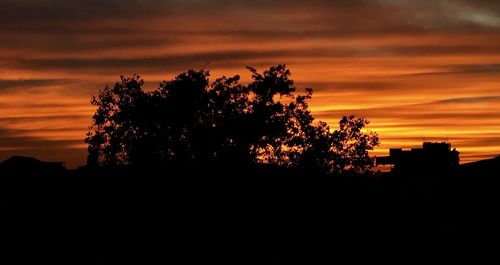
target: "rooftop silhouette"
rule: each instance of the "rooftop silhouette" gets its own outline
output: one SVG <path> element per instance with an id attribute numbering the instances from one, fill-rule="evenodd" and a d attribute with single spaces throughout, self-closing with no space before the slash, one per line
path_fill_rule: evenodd
<path id="1" fill-rule="evenodd" d="M 13 156 L 0 163 L 0 173 L 5 175 L 23 175 L 32 174 L 41 175 L 60 174 L 66 170 L 65 163 L 63 162 L 48 162 L 39 160 L 33 157 L 19 156 Z"/>
<path id="2" fill-rule="evenodd" d="M 422 148 L 413 148 L 409 149 L 395 148 L 391 148 L 389 151 L 390 155 L 385 157 L 377 157 L 376 160 L 377 165 L 392 165 L 392 172 L 403 174 L 412 174 L 417 172 L 420 173 L 425 172 L 430 173 L 447 171 L 459 167 L 459 152 L 455 149 L 451 149 L 451 144 L 444 142 L 424 142 Z"/>

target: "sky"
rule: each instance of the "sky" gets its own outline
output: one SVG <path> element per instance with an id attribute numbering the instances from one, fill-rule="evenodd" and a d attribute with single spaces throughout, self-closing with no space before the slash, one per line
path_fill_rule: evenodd
<path id="1" fill-rule="evenodd" d="M 461 152 L 462 163 L 488 158 L 500 154 L 500 0 L 307 0 L 241 1 L 225 0 L 0 0 L 2 12 L 0 19 L 0 161 L 14 154 L 34 156 L 47 161 L 65 161 L 70 168 L 85 164 L 86 146 L 83 141 L 95 109 L 90 103 L 90 98 L 106 85 L 115 83 L 122 74 L 139 74 L 145 79 L 147 88 L 154 89 L 161 80 L 167 80 L 188 69 L 209 68 L 212 77 L 240 74 L 244 82 L 250 78 L 246 65 L 262 70 L 276 64 L 287 64 L 298 88 L 312 87 L 315 91 L 310 107 L 316 119 L 328 122 L 334 129 L 342 115 L 352 114 L 365 117 L 371 121 L 369 128 L 379 133 L 382 145 L 374 151 L 374 155 L 385 155 L 391 147 L 417 147 L 424 141 L 448 141 Z"/>

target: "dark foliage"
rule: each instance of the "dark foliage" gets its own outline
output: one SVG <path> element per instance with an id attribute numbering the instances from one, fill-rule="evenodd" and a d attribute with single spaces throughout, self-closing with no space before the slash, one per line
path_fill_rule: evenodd
<path id="1" fill-rule="evenodd" d="M 304 95 L 297 95 L 290 71 L 285 65 L 278 65 L 260 73 L 255 69 L 248 66 L 253 80 L 247 85 L 239 84 L 240 76 L 218 78 L 210 83 L 208 71 L 202 70 L 182 73 L 172 80 L 162 82 L 155 91 L 143 91 L 144 81 L 138 76 L 124 77 L 112 87 L 107 86 L 91 101 L 97 108 L 87 139 L 89 155 L 88 166 L 120 166 L 125 165 L 141 167 L 224 167 L 229 165 L 243 169 L 263 164 L 321 174 L 343 174 L 347 172 L 367 173 L 373 165 L 373 161 L 367 153 L 379 144 L 377 133 L 362 130 L 369 122 L 365 118 L 344 117 L 339 121 L 340 128 L 332 132 L 325 122 L 315 122 L 306 102 L 312 97 L 312 89 L 308 88 Z"/>

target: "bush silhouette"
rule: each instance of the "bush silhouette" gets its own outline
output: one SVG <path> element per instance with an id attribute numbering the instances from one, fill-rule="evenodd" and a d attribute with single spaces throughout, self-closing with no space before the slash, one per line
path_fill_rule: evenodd
<path id="1" fill-rule="evenodd" d="M 201 166 L 222 167 L 230 165 L 234 167 L 249 167 L 262 164 L 324 174 L 342 174 L 348 172 L 365 173 L 373 166 L 373 160 L 367 155 L 369 151 L 379 144 L 378 135 L 373 132 L 364 132 L 363 129 L 370 121 L 352 116 L 342 118 L 339 123 L 340 128 L 332 132 L 325 122 L 314 122 L 314 118 L 309 110 L 307 101 L 312 97 L 313 89 L 307 88 L 305 94 L 297 95 L 290 71 L 285 65 L 277 65 L 261 73 L 248 66 L 253 80 L 247 85 L 240 84 L 238 75 L 231 77 L 221 77 L 210 83 L 208 70 L 190 70 L 169 81 L 163 81 L 155 91 L 143 91 L 144 81 L 137 75 L 121 78 L 113 87 L 107 86 L 90 100 L 97 108 L 87 135 L 89 166 L 108 166 L 129 165 L 143 167 L 194 167 Z"/>

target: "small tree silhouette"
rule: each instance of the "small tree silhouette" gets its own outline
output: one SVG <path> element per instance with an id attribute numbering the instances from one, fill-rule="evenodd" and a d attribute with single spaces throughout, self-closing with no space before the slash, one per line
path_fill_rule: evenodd
<path id="1" fill-rule="evenodd" d="M 372 167 L 373 161 L 367 153 L 379 144 L 377 133 L 362 131 L 369 122 L 365 118 L 343 117 L 339 123 L 340 129 L 332 132 L 325 122 L 315 122 L 306 102 L 312 97 L 313 89 L 307 88 L 305 95 L 295 95 L 296 89 L 289 69 L 284 65 L 278 65 L 260 73 L 255 69 L 248 67 L 252 75 L 252 82 L 246 86 L 239 83 L 239 76 L 217 78 L 213 83 L 209 81 L 209 72 L 204 70 L 182 73 L 172 80 L 162 82 L 156 90 L 149 92 L 142 91 L 144 81 L 138 76 L 124 77 L 112 87 L 107 86 L 90 102 L 97 107 L 86 140 L 89 146 L 88 165 L 179 166 L 183 167 L 217 165 L 247 166 L 266 164 L 324 174 L 342 174 L 348 172 L 365 173 Z"/>
<path id="2" fill-rule="evenodd" d="M 92 97 L 91 103 L 98 107 L 93 117 L 93 123 L 89 129 L 86 140 L 89 145 L 88 150 L 89 151 L 88 160 L 88 165 L 96 165 L 100 158 L 105 165 L 117 165 L 127 163 L 134 152 L 134 147 L 141 134 L 145 134 L 147 130 L 141 123 L 150 115 L 143 108 L 146 104 L 142 102 L 148 100 L 147 94 L 142 91 L 142 86 L 145 82 L 137 75 L 130 77 L 120 76 L 121 80 L 112 87 L 107 86 L 96 96 Z"/>
<path id="3" fill-rule="evenodd" d="M 368 155 L 368 151 L 372 150 L 379 145 L 379 139 L 377 134 L 369 131 L 363 132 L 364 127 L 370 123 L 366 118 L 356 118 L 352 115 L 348 117 L 344 116 L 339 122 L 339 129 L 334 131 L 331 136 L 333 145 L 332 145 L 335 156 L 333 160 L 337 162 L 333 164 L 333 173 L 341 174 L 347 171 L 353 171 L 359 173 L 365 173 L 370 170 L 373 164 L 373 159 Z"/>

